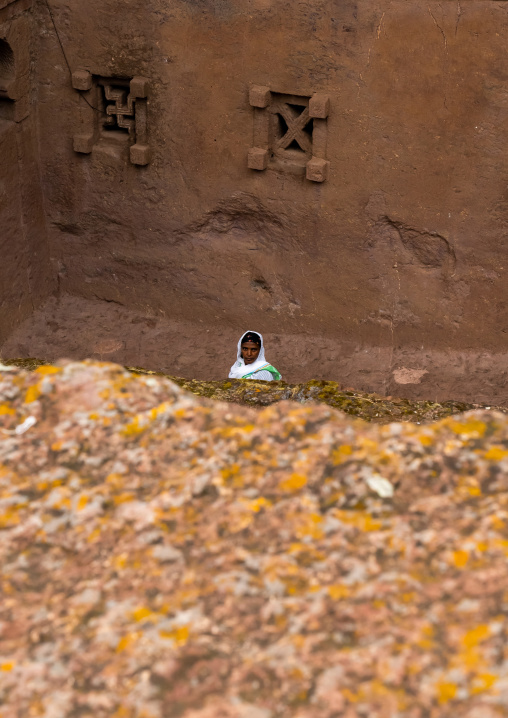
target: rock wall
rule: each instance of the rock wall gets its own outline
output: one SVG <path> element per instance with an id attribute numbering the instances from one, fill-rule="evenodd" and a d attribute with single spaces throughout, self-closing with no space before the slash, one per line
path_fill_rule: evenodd
<path id="1" fill-rule="evenodd" d="M 33 10 L 31 0 L 0 0 L 0 269 L 0 344 L 21 321 L 28 317 L 49 293 L 54 282 L 50 268 L 40 177 L 36 115 L 32 63 L 36 48 L 33 35 Z"/>
<path id="2" fill-rule="evenodd" d="M 367 372 L 382 373 L 368 388 L 419 393 L 418 377 L 429 376 L 442 356 L 471 356 L 473 374 L 457 369 L 453 378 L 474 394 L 487 381 L 508 396 L 505 367 L 508 335 L 506 271 L 508 105 L 506 48 L 508 21 L 505 3 L 489 0 L 377 0 L 290 2 L 283 0 L 87 0 L 49 0 L 54 26 L 45 2 L 38 3 L 40 46 L 37 69 L 43 179 L 52 252 L 62 293 L 119 304 L 130 310 L 196 326 L 195 344 L 202 328 L 226 327 L 234 335 L 251 326 L 269 334 L 300 336 L 313 355 L 306 378 L 318 375 L 331 343 L 356 373 L 357 357 L 375 348 Z M 160 353 L 172 357 L 170 343 Z"/>

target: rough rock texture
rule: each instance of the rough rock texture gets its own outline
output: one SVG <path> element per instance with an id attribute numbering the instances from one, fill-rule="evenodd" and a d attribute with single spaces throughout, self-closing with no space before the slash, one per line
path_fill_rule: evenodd
<path id="1" fill-rule="evenodd" d="M 124 367 L 129 371 L 137 374 L 166 377 L 182 388 L 198 396 L 257 408 L 269 406 L 281 401 L 290 400 L 303 404 L 311 402 L 322 403 L 368 422 L 385 423 L 401 421 L 405 422 L 428 423 L 457 413 L 475 409 L 492 409 L 508 414 L 508 408 L 485 406 L 454 401 L 441 402 L 425 401 L 417 401 L 362 393 L 349 388 L 345 388 L 334 382 L 313 380 L 304 384 L 290 385 L 283 381 L 273 382 L 246 380 L 203 381 L 189 380 L 136 367 Z M 8 360 L 3 363 L 7 366 L 15 366 L 31 371 L 43 366 L 47 366 L 51 363 L 34 358 Z"/>
<path id="2" fill-rule="evenodd" d="M 111 364 L 67 363 L 60 367 L 43 366 L 30 374 L 12 367 L 0 371 L 0 560 L 3 596 L 0 605 L 0 701 L 3 718 L 87 716 L 125 718 L 235 718 L 438 717 L 494 718 L 508 714 L 507 614 L 508 544 L 508 419 L 495 411 L 472 412 L 423 427 L 410 424 L 368 425 L 323 406 L 302 406 L 287 401 L 260 411 L 197 398 L 163 378 L 133 375 Z"/>
<path id="3" fill-rule="evenodd" d="M 493 0 L 176 0 L 0 0 L 0 39 L 10 31 L 12 12 L 34 13 L 34 36 L 26 35 L 15 61 L 30 47 L 35 82 L 30 99 L 37 107 L 37 134 L 41 157 L 40 175 L 31 161 L 20 166 L 20 151 L 2 147 L 8 181 L 21 169 L 26 197 L 36 203 L 38 177 L 43 192 L 53 271 L 62 298 L 67 296 L 124 308 L 189 330 L 189 346 L 203 340 L 202 326 L 234 338 L 250 326 L 304 345 L 308 361 L 296 381 L 319 377 L 340 380 L 349 371 L 351 386 L 394 394 L 399 383 L 414 397 L 435 397 L 428 389 L 441 381 L 438 396 L 501 402 L 493 387 L 507 395 L 508 305 L 506 295 L 508 137 L 505 50 L 508 38 L 506 3 Z M 270 144 L 267 170 L 248 169 L 248 152 L 257 142 L 254 126 L 263 108 L 252 106 L 251 86 L 266 87 L 278 98 L 329 96 L 329 110 L 319 159 L 330 163 L 326 182 L 307 180 L 296 149 L 296 162 L 275 160 Z M 123 84 L 138 76 L 147 78 L 146 120 L 151 159 L 146 166 L 132 165 L 127 131 L 102 124 L 111 118 L 86 88 L 112 78 Z M 19 223 L 16 184 L 9 184 L 2 235 L 2 260 L 6 261 L 5 326 L 19 321 L 27 313 L 26 261 L 16 260 L 26 223 Z M 161 357 L 182 361 L 183 373 L 193 377 L 194 350 L 183 353 L 159 326 L 147 328 L 146 341 L 160 350 L 155 364 L 139 358 L 134 329 L 126 334 L 120 322 L 108 339 L 127 344 L 119 361 L 163 368 Z M 56 345 L 55 356 L 70 355 L 83 328 L 80 311 L 50 318 L 55 306 L 50 302 L 45 315 L 57 326 L 45 328 L 44 342 Z M 85 332 L 97 337 L 102 331 L 102 311 L 91 316 Z M 322 377 L 323 361 L 340 354 L 343 367 Z M 31 344 L 33 324 L 20 333 L 19 342 Z M 324 130 L 315 119 L 307 134 Z M 87 150 L 87 132 L 97 130 Z M 26 355 L 45 355 L 32 346 Z"/>
<path id="4" fill-rule="evenodd" d="M 34 24 L 31 0 L 0 0 L 0 259 L 0 345 L 16 327 L 42 303 L 56 286 L 57 280 L 56 273 L 51 270 L 41 183 L 37 120 L 35 105 L 36 85 L 33 61 L 35 55 Z"/>

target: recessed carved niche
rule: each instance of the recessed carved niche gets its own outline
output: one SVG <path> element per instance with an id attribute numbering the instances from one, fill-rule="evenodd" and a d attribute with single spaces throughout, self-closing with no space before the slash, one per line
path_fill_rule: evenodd
<path id="1" fill-rule="evenodd" d="M 98 76 L 84 70 L 79 70 L 73 73 L 73 87 L 82 94 L 86 102 L 84 123 L 85 131 L 74 136 L 74 150 L 78 153 L 89 154 L 98 143 L 113 145 L 125 144 L 129 146 L 130 161 L 136 165 L 147 165 L 151 158 L 151 151 L 148 142 L 147 111 L 148 88 L 149 82 L 147 78 L 137 76 L 131 79 Z"/>
<path id="2" fill-rule="evenodd" d="M 9 90 L 15 78 L 15 57 L 12 49 L 8 42 L 4 39 L 0 38 L 0 118 L 7 119 L 14 119 L 14 101 L 10 95 Z"/>
<path id="3" fill-rule="evenodd" d="M 258 85 L 250 87 L 249 100 L 254 112 L 254 145 L 248 152 L 248 168 L 261 172 L 271 166 L 277 169 L 292 172 L 303 172 L 309 181 L 322 182 L 328 178 L 329 163 L 326 159 L 327 121 L 330 103 L 328 96 L 321 94 L 310 96 L 293 95 L 274 92 L 267 87 Z"/>

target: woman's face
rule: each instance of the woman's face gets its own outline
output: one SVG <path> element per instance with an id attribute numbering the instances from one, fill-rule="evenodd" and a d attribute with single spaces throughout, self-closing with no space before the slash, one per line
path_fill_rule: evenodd
<path id="1" fill-rule="evenodd" d="M 258 357 L 260 352 L 260 346 L 250 341 L 242 343 L 241 350 L 242 357 L 246 365 L 254 363 Z"/>

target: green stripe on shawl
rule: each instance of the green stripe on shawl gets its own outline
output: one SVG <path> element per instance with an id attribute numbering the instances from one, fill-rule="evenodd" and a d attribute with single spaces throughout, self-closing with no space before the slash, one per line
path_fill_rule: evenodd
<path id="1" fill-rule="evenodd" d="M 250 378 L 254 374 L 261 371 L 267 371 L 271 373 L 274 378 L 274 380 L 279 381 L 281 378 L 281 374 L 272 365 L 268 364 L 256 369 L 256 371 L 246 375 L 242 378 L 246 379 Z"/>

